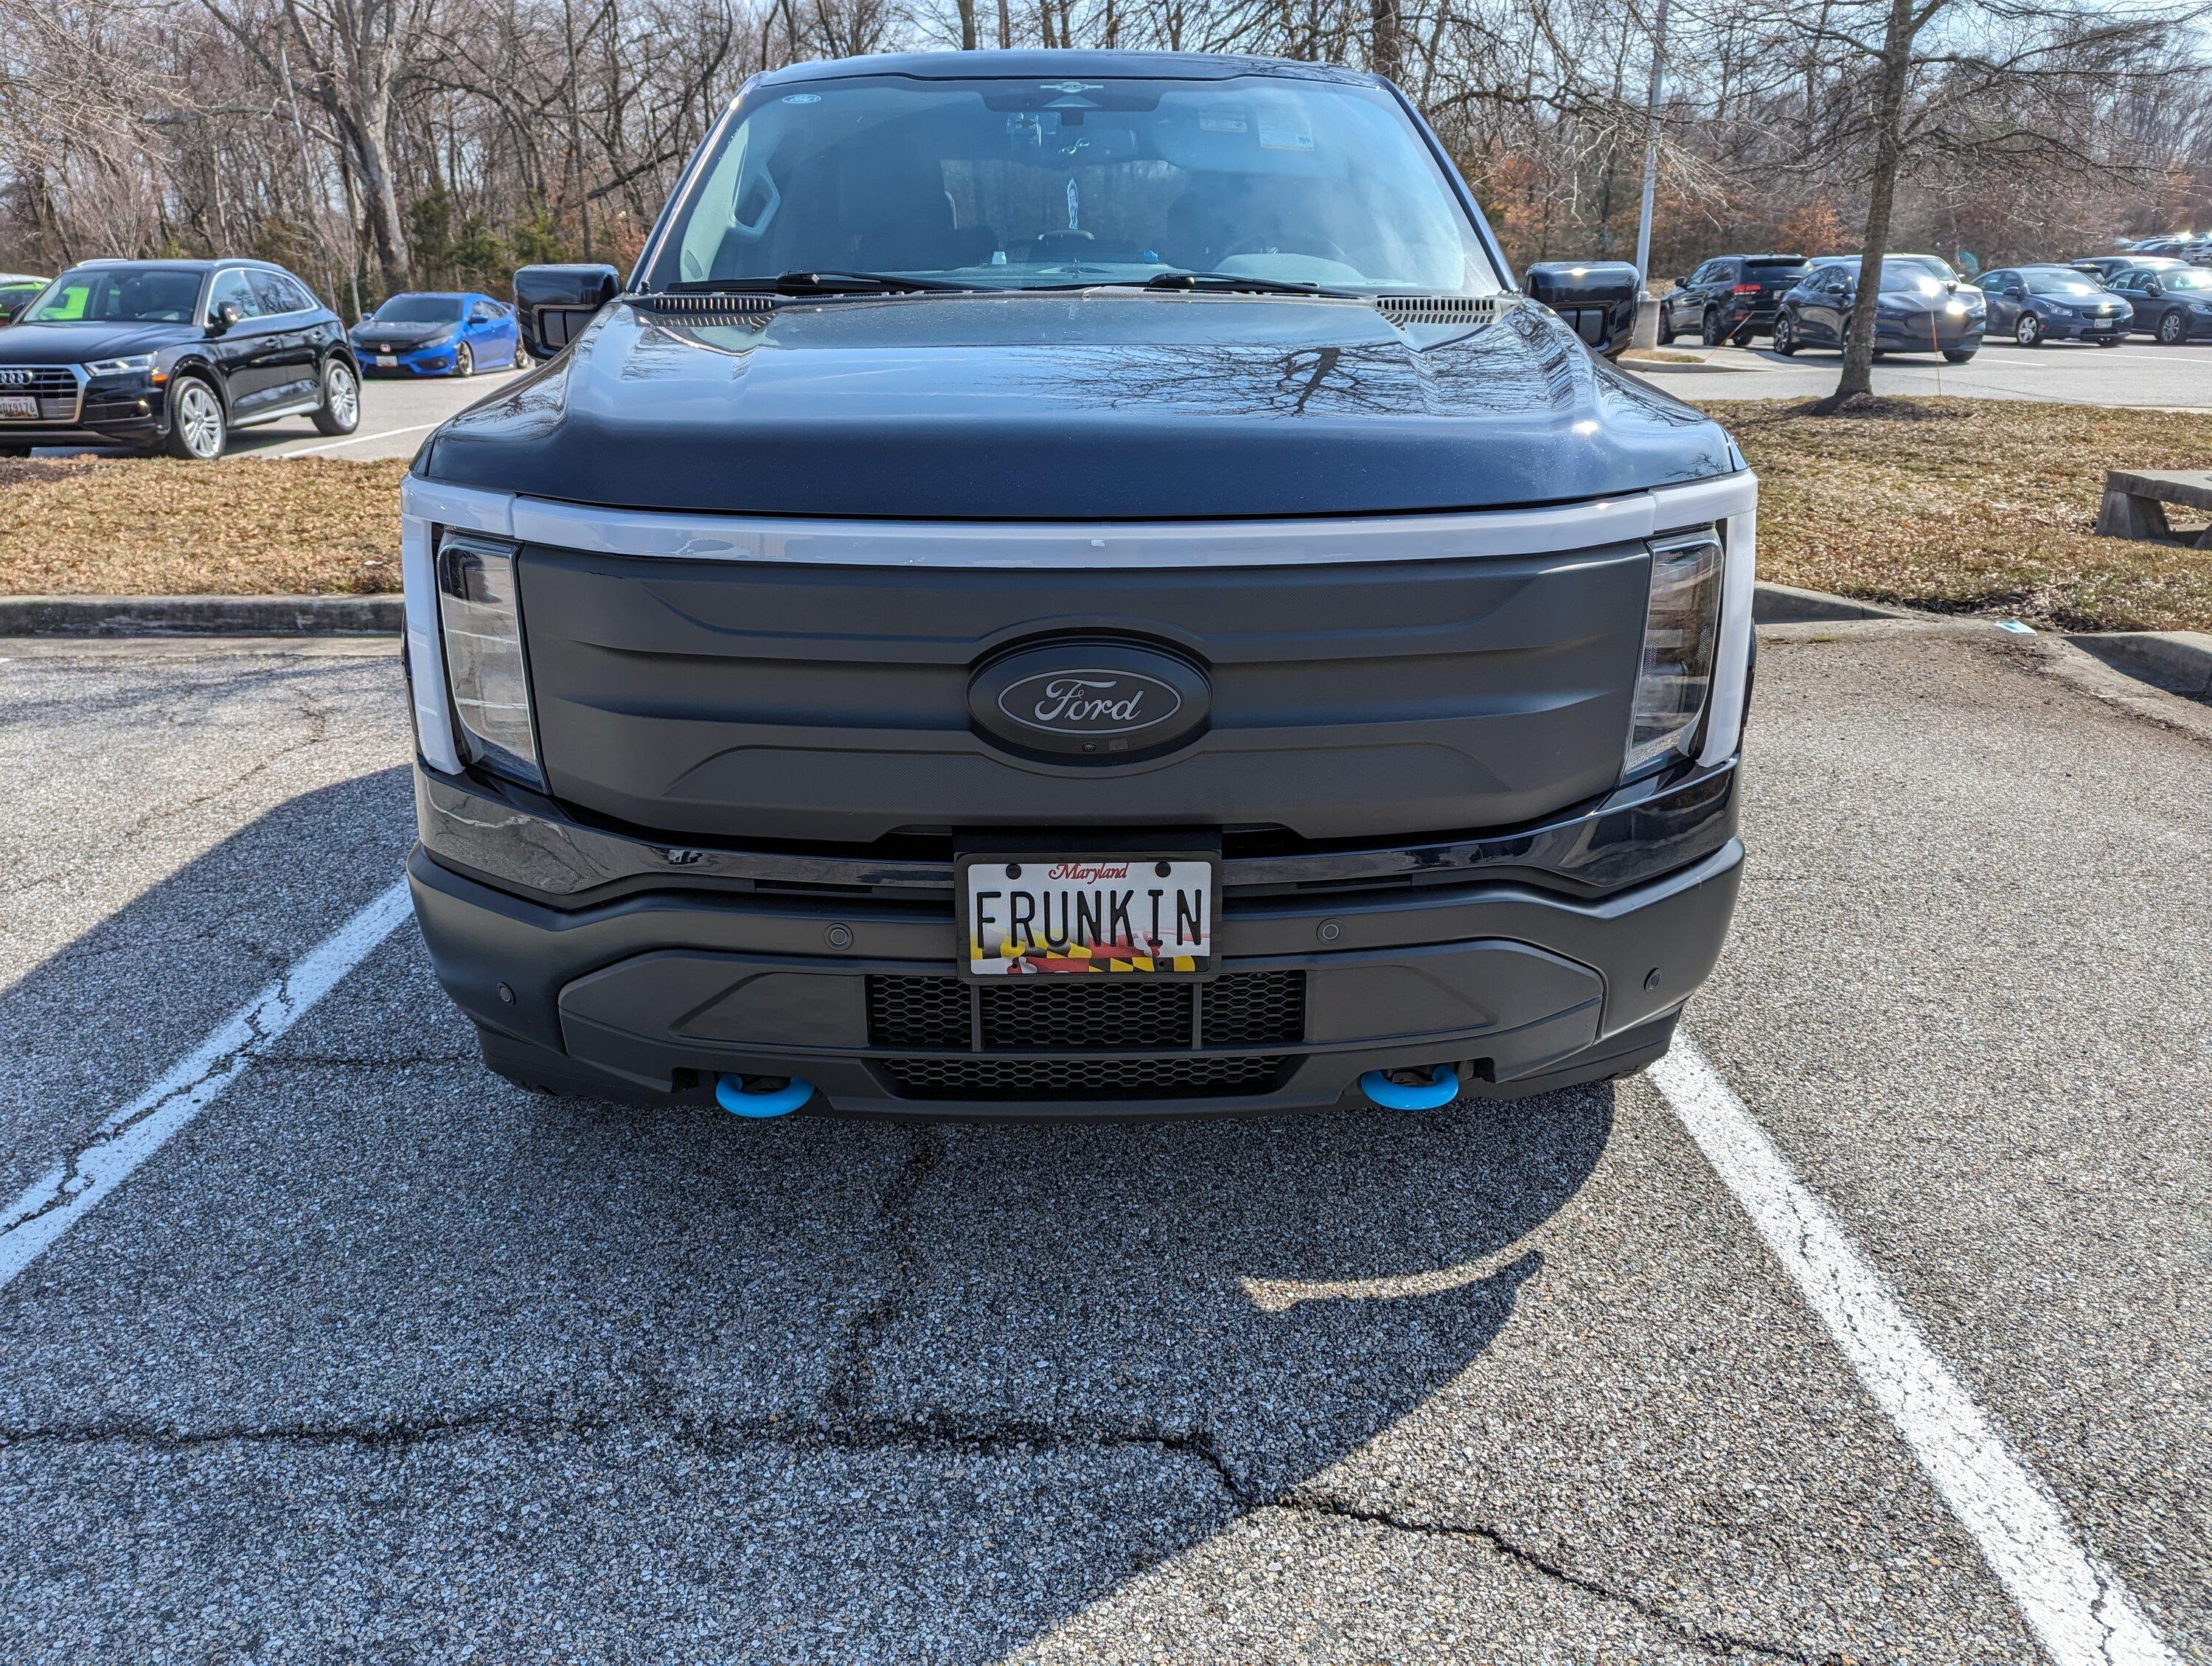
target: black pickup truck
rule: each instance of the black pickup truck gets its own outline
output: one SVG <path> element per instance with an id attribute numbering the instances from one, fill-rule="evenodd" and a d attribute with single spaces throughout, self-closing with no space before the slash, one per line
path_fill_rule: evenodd
<path id="1" fill-rule="evenodd" d="M 1195 56 L 997 52 L 817 63 L 754 78 L 702 142 L 626 281 L 607 267 L 526 268 L 515 292 L 537 370 L 434 432 L 404 483 L 402 525 L 420 834 L 410 873 L 430 957 L 501 1074 L 548 1091 L 917 1116 L 1152 1114 L 1509 1097 L 1629 1072 L 1658 1055 L 1719 952 L 1738 891 L 1738 737 L 1749 688 L 1755 482 L 1728 435 L 1704 416 L 1613 368 L 1550 308 L 1526 297 L 1437 138 L 1388 82 L 1312 65 Z M 1583 319 L 1629 318 L 1633 289 L 1581 295 Z"/>

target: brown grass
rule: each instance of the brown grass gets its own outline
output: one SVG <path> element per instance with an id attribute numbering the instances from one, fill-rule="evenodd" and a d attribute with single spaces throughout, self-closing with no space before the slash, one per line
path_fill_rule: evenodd
<path id="1" fill-rule="evenodd" d="M 2212 554 L 2090 536 L 2107 467 L 2212 467 L 2212 416 L 1988 400 L 1879 401 L 1866 413 L 1823 418 L 1767 402 L 1713 402 L 1705 407 L 1730 427 L 1761 479 L 1761 576 L 1867 599 L 1946 611 L 1993 612 L 2067 629 L 2212 629 Z M 213 465 L 149 459 L 0 461 L 0 593 L 352 593 L 397 590 L 397 489 L 405 463 L 236 458 Z"/>
<path id="2" fill-rule="evenodd" d="M 361 593 L 398 590 L 398 488 L 407 462 L 240 458 L 210 465 L 172 459 L 0 459 L 0 594 Z"/>
<path id="3" fill-rule="evenodd" d="M 2006 401 L 1884 399 L 1863 414 L 1825 417 L 1770 402 L 1700 402 L 1730 429 L 1760 478 L 1759 569 L 1763 578 L 1875 601 L 1943 611 L 1994 613 L 2065 629 L 2212 629 L 2212 553 L 2091 535 L 2108 468 L 2212 468 L 2212 416 Z"/>

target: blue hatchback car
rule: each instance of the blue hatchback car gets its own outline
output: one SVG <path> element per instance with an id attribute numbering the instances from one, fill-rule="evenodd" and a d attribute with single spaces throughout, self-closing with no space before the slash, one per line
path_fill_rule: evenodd
<path id="1" fill-rule="evenodd" d="M 513 307 L 486 295 L 471 292 L 413 292 L 394 295 L 352 330 L 350 338 L 364 371 L 467 377 L 480 369 L 520 368 L 526 362 Z"/>

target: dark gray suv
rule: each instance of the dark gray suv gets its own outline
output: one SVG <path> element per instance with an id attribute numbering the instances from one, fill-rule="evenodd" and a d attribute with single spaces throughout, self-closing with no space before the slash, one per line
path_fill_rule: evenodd
<path id="1" fill-rule="evenodd" d="M 703 141 L 627 280 L 605 268 L 526 268 L 514 288 L 538 368 L 433 433 L 404 486 L 402 525 L 420 834 L 409 868 L 429 955 L 497 1070 L 547 1091 L 910 1116 L 1155 1114 L 1507 1097 L 1632 1071 L 1659 1055 L 1720 951 L 1736 897 L 1738 737 L 1749 688 L 1755 482 L 1728 435 L 1703 415 L 1609 366 L 1552 312 L 1527 300 L 1443 150 L 1397 89 L 1369 76 L 1309 65 L 1152 54 L 987 52 L 814 64 L 756 78 Z"/>

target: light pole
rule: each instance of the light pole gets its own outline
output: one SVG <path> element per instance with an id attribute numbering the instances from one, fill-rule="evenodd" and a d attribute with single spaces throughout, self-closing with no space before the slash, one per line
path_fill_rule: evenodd
<path id="1" fill-rule="evenodd" d="M 1639 284 L 1648 284 L 1650 246 L 1655 200 L 1657 153 L 1656 140 L 1656 112 L 1664 91 L 1664 70 L 1668 0 L 1659 0 L 1654 24 L 1654 49 L 1647 94 L 1646 120 L 1647 137 L 1634 264 L 1638 271 Z"/>

